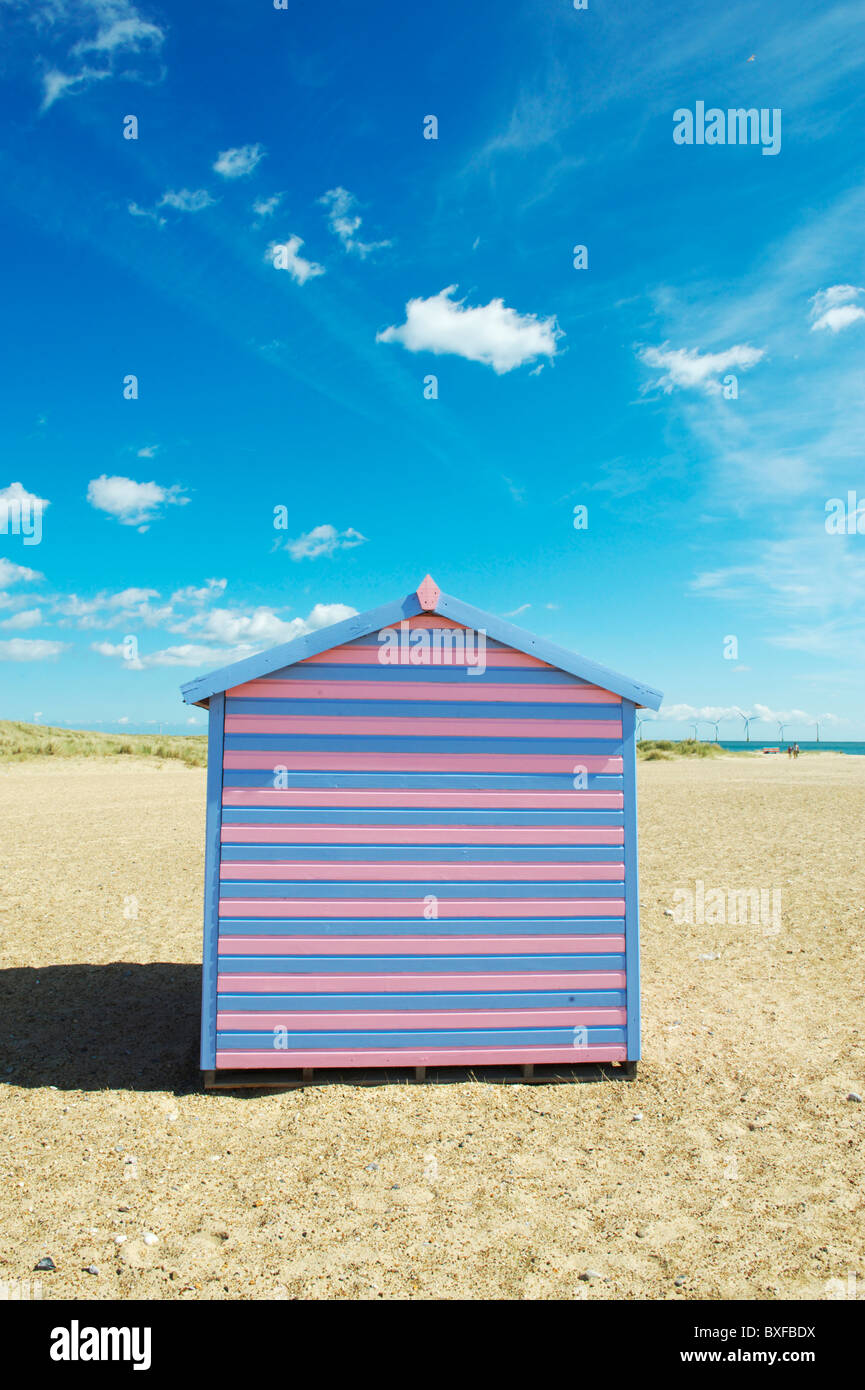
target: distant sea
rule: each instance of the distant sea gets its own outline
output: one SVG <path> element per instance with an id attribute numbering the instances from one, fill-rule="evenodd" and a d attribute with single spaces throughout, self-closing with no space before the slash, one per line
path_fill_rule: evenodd
<path id="1" fill-rule="evenodd" d="M 800 751 L 831 751 L 854 755 L 865 756 L 865 742 L 804 741 L 798 740 Z M 787 744 L 794 744 L 797 740 L 792 738 L 782 741 L 770 738 L 764 740 L 754 737 L 750 742 L 719 739 L 719 746 L 730 751 L 759 751 L 765 747 L 779 748 L 786 753 Z M 715 742 L 710 738 L 702 737 L 700 742 Z M 670 740 L 676 742 L 682 740 Z M 644 731 L 644 741 L 646 736 Z"/>

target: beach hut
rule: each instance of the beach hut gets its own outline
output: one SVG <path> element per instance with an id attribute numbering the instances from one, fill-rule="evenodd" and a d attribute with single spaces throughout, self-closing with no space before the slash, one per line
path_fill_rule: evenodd
<path id="1" fill-rule="evenodd" d="M 415 593 L 193 680 L 182 688 L 184 700 L 209 709 L 201 1062 L 209 1086 L 323 1070 L 506 1066 L 527 1077 L 537 1064 L 618 1063 L 632 1075 L 641 1052 L 635 768 L 635 708 L 658 709 L 661 693 L 443 594 L 428 575 Z"/>

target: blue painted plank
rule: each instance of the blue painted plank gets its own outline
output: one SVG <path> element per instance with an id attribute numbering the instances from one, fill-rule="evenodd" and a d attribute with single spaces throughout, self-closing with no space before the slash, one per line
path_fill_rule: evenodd
<path id="1" fill-rule="evenodd" d="M 220 847 L 224 713 L 224 696 L 218 692 L 210 702 L 208 724 L 208 755 L 206 789 L 206 830 L 204 882 L 205 886 L 204 913 L 200 1057 L 202 1070 L 213 1070 L 215 1066 L 215 1005 L 217 968 Z"/>
<path id="2" fill-rule="evenodd" d="M 296 771 L 289 768 L 286 772 L 257 769 L 250 770 L 238 769 L 225 770 L 223 782 L 226 787 L 248 787 L 358 789 L 414 788 L 420 790 L 543 790 L 574 791 L 572 772 L 537 774 L 509 773 L 448 773 L 357 771 Z M 622 789 L 622 777 L 614 774 L 590 774 L 585 777 L 585 791 L 618 791 Z M 273 767 L 283 767 L 276 754 Z"/>
<path id="3" fill-rule="evenodd" d="M 346 825 L 363 824 L 372 826 L 447 825 L 529 827 L 547 826 L 620 827 L 624 824 L 623 812 L 590 809 L 585 811 L 507 810 L 457 808 L 450 810 L 423 808 L 412 810 L 397 808 L 280 808 L 266 809 L 225 806 L 222 818 L 224 825 L 272 824 L 277 825 Z"/>
<path id="4" fill-rule="evenodd" d="M 223 901 L 248 898 L 265 899 L 352 899 L 373 897 L 379 899 L 416 899 L 420 902 L 425 894 L 431 893 L 440 899 L 550 899 L 621 898 L 623 894 L 622 882 L 585 883 L 553 882 L 540 878 L 533 882 L 504 882 L 494 879 L 487 882 L 370 881 L 354 882 L 320 880 L 315 882 L 296 882 L 253 880 L 221 881 L 220 894 Z"/>
<path id="5" fill-rule="evenodd" d="M 357 699 L 315 699 L 248 697 L 228 697 L 226 701 L 226 716 L 244 715 L 277 716 L 313 716 L 355 718 L 390 718 L 531 719 L 536 721 L 607 719 L 620 719 L 621 704 L 570 704 L 566 705 L 506 702 L 492 698 L 488 701 L 441 701 L 399 700 L 396 690 L 392 698 L 379 700 Z"/>
<path id="6" fill-rule="evenodd" d="M 360 956 L 338 955 L 314 956 L 224 955 L 219 957 L 220 974 L 370 974 L 443 973 L 576 972 L 624 971 L 625 967 L 624 953 L 586 954 L 549 954 L 421 956 L 379 955 Z"/>
<path id="7" fill-rule="evenodd" d="M 374 993 L 300 993 L 270 994 L 222 992 L 217 996 L 220 1010 L 265 1012 L 278 1010 L 312 1012 L 343 1011 L 351 1012 L 381 1010 L 483 1009 L 625 1007 L 625 990 L 602 991 L 523 991 Z"/>
<path id="8" fill-rule="evenodd" d="M 503 919 L 468 917 L 447 920 L 421 921 L 417 918 L 371 919 L 283 919 L 263 918 L 249 919 L 224 917 L 220 919 L 220 936 L 268 936 L 283 938 L 316 936 L 325 939 L 333 937 L 406 936 L 422 935 L 431 939 L 465 935 L 492 936 L 560 935 L 567 936 L 608 934 L 621 935 L 624 929 L 623 917 L 566 918 L 542 919 L 532 917 Z"/>
<path id="9" fill-rule="evenodd" d="M 393 1048 L 483 1046 L 574 1046 L 575 1031 L 573 1025 L 558 1028 L 446 1029 L 366 1031 L 287 1031 L 281 1036 L 284 1049 L 310 1050 L 382 1048 Z M 274 1029 L 264 1031 L 221 1031 L 218 1035 L 219 1050 L 264 1050 L 274 1047 Z M 625 1040 L 625 1029 L 601 1026 L 584 1029 L 583 1043 L 590 1045 L 622 1045 Z M 579 1049 L 575 1048 L 575 1059 L 579 1058 Z"/>
<path id="10" fill-rule="evenodd" d="M 483 677 L 470 673 L 468 668 L 461 666 L 384 666 L 376 660 L 372 649 L 369 663 L 316 663 L 312 665 L 297 664 L 272 673 L 262 679 L 280 679 L 303 680 L 318 683 L 340 680 L 363 681 L 387 681 L 404 684 L 419 683 L 477 685 L 479 681 L 498 684 L 530 685 L 534 684 L 584 687 L 589 683 L 568 673 L 554 669 L 533 668 L 489 667 Z"/>
<path id="11" fill-rule="evenodd" d="M 599 739 L 530 737 L 518 738 L 456 736 L 452 734 L 416 736 L 390 735 L 258 734 L 232 732 L 226 735 L 226 750 L 336 752 L 425 753 L 535 754 L 544 753 L 574 755 L 575 765 L 581 757 L 590 755 L 621 756 L 622 743 L 619 737 Z"/>
<path id="12" fill-rule="evenodd" d="M 222 862 L 252 861 L 269 862 L 430 862 L 481 862 L 493 864 L 500 862 L 622 862 L 623 846 L 559 846 L 537 845 L 526 846 L 452 845 L 340 845 L 230 844 L 224 841 L 222 847 Z"/>

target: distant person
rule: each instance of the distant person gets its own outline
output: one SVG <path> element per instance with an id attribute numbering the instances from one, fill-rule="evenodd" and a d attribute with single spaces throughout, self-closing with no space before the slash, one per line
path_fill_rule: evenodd
<path id="1" fill-rule="evenodd" d="M 793 754 L 793 750 L 791 745 L 788 745 L 786 750 L 788 758 L 792 758 Z"/>
<path id="2" fill-rule="evenodd" d="M 793 755 L 794 759 L 798 758 L 800 750 L 798 743 L 796 743 L 793 748 Z"/>

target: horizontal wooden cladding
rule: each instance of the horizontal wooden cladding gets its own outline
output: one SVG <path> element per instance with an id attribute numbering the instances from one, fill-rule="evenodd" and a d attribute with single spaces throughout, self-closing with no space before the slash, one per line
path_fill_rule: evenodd
<path id="1" fill-rule="evenodd" d="M 327 1050 L 311 1048 L 283 1051 L 243 1050 L 228 1048 L 217 1044 L 216 1069 L 250 1069 L 329 1068 L 431 1066 L 472 1066 L 555 1062 L 570 1063 L 600 1063 L 626 1060 L 625 1044 L 607 1044 L 583 1047 L 577 1054 L 573 1048 L 549 1046 L 485 1046 L 466 1044 L 458 1047 L 348 1048 Z"/>
<path id="2" fill-rule="evenodd" d="M 494 831 L 501 828 L 534 830 L 552 828 L 569 829 L 624 828 L 623 810 L 574 809 L 573 803 L 562 802 L 554 809 L 527 807 L 492 808 L 470 804 L 456 808 L 445 808 L 391 805 L 356 808 L 336 806 L 250 807 L 223 806 L 222 824 L 228 826 L 289 826 L 330 827 L 355 826 L 362 815 L 364 827 L 372 829 L 400 827 L 464 827 Z"/>
<path id="3" fill-rule="evenodd" d="M 249 844 L 285 846 L 327 845 L 332 846 L 434 846 L 444 848 L 452 846 L 522 846 L 542 848 L 562 846 L 619 846 L 624 844 L 624 827 L 545 826 L 389 825 L 296 825 L 236 824 L 223 822 L 220 833 L 223 845 L 243 846 Z"/>
<path id="4" fill-rule="evenodd" d="M 280 807 L 374 808 L 379 807 L 470 809 L 545 809 L 577 812 L 581 810 L 623 810 L 623 796 L 621 792 L 594 793 L 580 790 L 540 792 L 530 791 L 445 790 L 324 788 L 227 788 L 223 788 L 223 807 L 269 808 Z"/>
<path id="5" fill-rule="evenodd" d="M 494 1010 L 501 1011 L 562 1009 L 624 1011 L 627 999 L 623 990 L 506 990 L 477 992 L 470 989 L 437 991 L 428 989 L 414 993 L 397 990 L 381 992 L 371 991 L 340 993 L 244 992 L 230 989 L 220 992 L 217 998 L 217 1008 L 230 1012 L 251 1012 L 346 1013 L 380 1011 L 395 1013 L 435 1012 L 441 1010 Z"/>
<path id="6" fill-rule="evenodd" d="M 283 993 L 324 994 L 399 994 L 434 991 L 460 993 L 567 990 L 576 992 L 626 990 L 625 967 L 589 968 L 583 959 L 579 969 L 543 966 L 534 969 L 520 965 L 507 969 L 497 960 L 495 969 L 448 971 L 437 962 L 439 969 L 420 972 L 409 967 L 401 971 L 384 971 L 373 968 L 360 972 L 333 968 L 336 962 L 314 974 L 260 969 L 224 972 L 217 977 L 217 995 L 241 993 L 274 995 Z"/>
<path id="7" fill-rule="evenodd" d="M 623 934 L 556 936 L 533 935 L 515 936 L 470 935 L 441 938 L 426 935 L 408 936 L 372 936 L 364 937 L 314 936 L 300 937 L 219 935 L 218 952 L 220 957 L 256 954 L 267 956 L 350 955 L 440 955 L 479 954 L 490 955 L 523 953 L 536 954 L 545 952 L 578 954 L 621 953 L 626 949 Z"/>
<path id="8" fill-rule="evenodd" d="M 336 666 L 375 665 L 379 670 L 428 668 L 439 669 L 451 666 L 456 667 L 477 668 L 478 662 L 474 644 L 470 642 L 470 650 L 445 649 L 423 653 L 423 659 L 403 666 L 397 665 L 389 667 L 378 660 L 382 647 L 376 644 L 358 642 L 331 649 L 323 653 L 305 658 L 303 664 L 307 666 L 324 665 Z M 534 670 L 552 669 L 547 664 L 532 656 L 506 648 L 495 648 L 488 642 L 483 663 L 488 670 L 499 668 Z M 487 676 L 485 672 L 471 678 L 482 681 Z"/>
<path id="9" fill-rule="evenodd" d="M 554 881 L 624 881 L 624 861 L 606 863 L 544 862 L 507 863 L 501 862 L 409 862 L 384 860 L 376 862 L 292 861 L 254 860 L 222 861 L 219 876 L 224 880 L 270 880 L 295 882 L 316 881 L 418 881 L 425 882 L 474 880 L 523 881 L 539 882 Z"/>
<path id="10" fill-rule="evenodd" d="M 233 688 L 226 693 L 229 699 L 304 701 L 371 701 L 536 704 L 592 704 L 621 706 L 621 697 L 596 686 L 575 684 L 497 683 L 479 675 L 473 684 L 469 682 L 392 681 L 386 677 L 378 680 L 323 680 L 314 682 L 304 678 L 260 679 Z"/>
<path id="11" fill-rule="evenodd" d="M 219 902 L 219 917 L 324 918 L 410 917 L 419 913 L 419 896 L 398 898 L 365 896 L 361 898 L 334 897 L 254 897 L 246 898 L 223 895 Z M 624 916 L 624 898 L 603 897 L 579 899 L 572 897 L 519 897 L 511 898 L 449 897 L 438 891 L 437 910 L 439 917 L 494 917 Z"/>
<path id="12" fill-rule="evenodd" d="M 589 775 L 623 775 L 623 760 L 620 756 L 584 755 L 576 751 L 565 754 L 536 753 L 519 755 L 490 753 L 484 754 L 417 752 L 318 752 L 274 749 L 262 750 L 226 748 L 222 762 L 225 769 L 262 769 L 272 773 L 276 767 L 283 767 L 290 771 L 378 772 L 481 773 L 562 773 L 573 777 L 575 765 L 579 765 Z"/>
<path id="13" fill-rule="evenodd" d="M 622 739 L 621 719 L 556 719 L 462 717 L 378 716 L 239 714 L 226 713 L 225 733 L 279 733 L 348 735 L 431 736 L 446 738 L 479 737 L 593 738 Z"/>
<path id="14" fill-rule="evenodd" d="M 564 1026 L 537 1028 L 503 1028 L 371 1030 L 359 1036 L 348 1028 L 312 1033 L 294 1029 L 286 1030 L 281 1046 L 277 1045 L 273 1030 L 262 1031 L 254 1030 L 221 1031 L 217 1036 L 217 1048 L 251 1050 L 270 1048 L 286 1057 L 286 1051 L 313 1046 L 324 1050 L 359 1046 L 403 1048 L 414 1047 L 459 1047 L 463 1045 L 490 1046 L 511 1046 L 524 1045 L 571 1047 L 574 1061 L 583 1047 L 594 1045 L 623 1045 L 625 1041 L 624 1030 L 618 1027 L 592 1027 L 582 1030 Z M 574 1041 L 579 1032 L 580 1043 Z"/>
<path id="15" fill-rule="evenodd" d="M 564 1008 L 517 1009 L 419 1010 L 410 1012 L 391 1010 L 314 1011 L 280 1010 L 256 1011 L 219 1009 L 216 1024 L 218 1030 L 246 1030 L 257 1031 L 283 1027 L 300 1031 L 339 1030 L 360 1031 L 429 1028 L 464 1028 L 468 1029 L 587 1026 L 622 1027 L 626 1022 L 625 1008 Z"/>
<path id="16" fill-rule="evenodd" d="M 465 862 L 486 865 L 492 874 L 497 864 L 572 863 L 622 863 L 624 848 L 620 845 L 573 845 L 567 844 L 500 845 L 471 844 L 433 845 L 333 844 L 322 846 L 253 843 L 235 844 L 223 841 L 221 856 L 226 863 L 253 862 L 291 863 L 309 861 L 312 854 L 326 855 L 326 863 L 363 863 L 398 862 L 432 864 Z"/>

